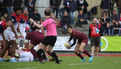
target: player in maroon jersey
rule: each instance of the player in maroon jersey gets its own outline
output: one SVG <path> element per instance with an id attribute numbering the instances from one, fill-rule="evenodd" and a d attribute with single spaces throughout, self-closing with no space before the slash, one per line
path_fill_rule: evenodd
<path id="1" fill-rule="evenodd" d="M 93 58 L 93 56 L 92 56 L 85 50 L 84 49 L 85 45 L 86 46 L 88 42 L 88 37 L 83 33 L 76 30 L 72 29 L 72 27 L 68 27 L 68 33 L 70 34 L 70 38 L 68 42 L 70 43 L 71 40 L 74 39 L 74 42 L 70 45 L 67 46 L 68 50 L 69 49 L 76 44 L 77 39 L 78 40 L 77 44 L 75 48 L 75 51 L 74 51 L 76 55 L 80 57 L 82 59 L 81 62 L 83 62 L 87 60 L 80 54 L 82 53 L 86 54 L 89 58 L 89 62 L 91 62 Z"/>

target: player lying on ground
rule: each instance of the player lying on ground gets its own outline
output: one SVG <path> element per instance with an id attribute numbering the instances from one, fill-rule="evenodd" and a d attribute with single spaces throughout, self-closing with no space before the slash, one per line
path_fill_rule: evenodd
<path id="1" fill-rule="evenodd" d="M 19 57 L 15 59 L 19 62 L 32 62 L 34 60 L 34 56 L 32 54 L 29 50 L 30 49 L 22 48 L 20 51 L 20 49 L 15 53 L 18 54 Z"/>

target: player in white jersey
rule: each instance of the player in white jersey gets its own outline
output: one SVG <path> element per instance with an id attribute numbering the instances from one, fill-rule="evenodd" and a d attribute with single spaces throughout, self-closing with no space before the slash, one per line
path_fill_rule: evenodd
<path id="1" fill-rule="evenodd" d="M 28 50 L 24 48 L 23 49 L 18 51 L 19 57 L 18 61 L 21 62 L 31 62 L 35 59 L 34 58 L 31 52 Z"/>
<path id="2" fill-rule="evenodd" d="M 12 19 L 12 23 L 11 27 L 9 27 L 5 30 L 4 35 L 5 35 L 6 43 L 7 44 L 4 49 L 4 52 L 2 54 L 2 57 L 11 45 L 12 47 L 10 51 L 11 55 L 11 58 L 10 62 L 17 62 L 15 58 L 15 51 L 17 46 L 16 39 L 17 39 L 19 35 L 17 34 L 19 30 L 19 24 L 21 19 L 20 15 L 21 13 L 21 8 L 17 7 L 19 8 L 14 9 L 15 14 L 14 12 L 10 17 L 11 21 Z"/>

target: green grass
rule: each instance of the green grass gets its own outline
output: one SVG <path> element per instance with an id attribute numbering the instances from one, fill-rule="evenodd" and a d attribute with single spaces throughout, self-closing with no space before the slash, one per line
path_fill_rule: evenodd
<path id="1" fill-rule="evenodd" d="M 64 61 L 60 64 L 56 64 L 53 62 L 49 62 L 42 64 L 41 64 L 38 62 L 20 62 L 16 63 L 4 62 L 0 62 L 0 69 L 121 69 L 121 57 L 95 57 L 93 61 L 94 62 L 89 63 L 91 62 L 88 62 L 88 57 L 87 59 L 86 57 L 87 61 L 83 63 L 80 63 L 80 59 L 77 57 L 59 57 Z"/>

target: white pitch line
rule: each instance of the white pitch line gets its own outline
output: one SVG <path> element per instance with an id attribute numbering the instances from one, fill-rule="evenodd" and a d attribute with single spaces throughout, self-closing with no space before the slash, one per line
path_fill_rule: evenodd
<path id="1" fill-rule="evenodd" d="M 38 69 L 40 67 L 26 67 L 24 68 L 15 68 L 18 69 Z"/>
<path id="2" fill-rule="evenodd" d="M 67 64 L 70 66 L 78 65 L 85 64 L 93 64 L 91 63 L 79 63 L 77 64 Z"/>

